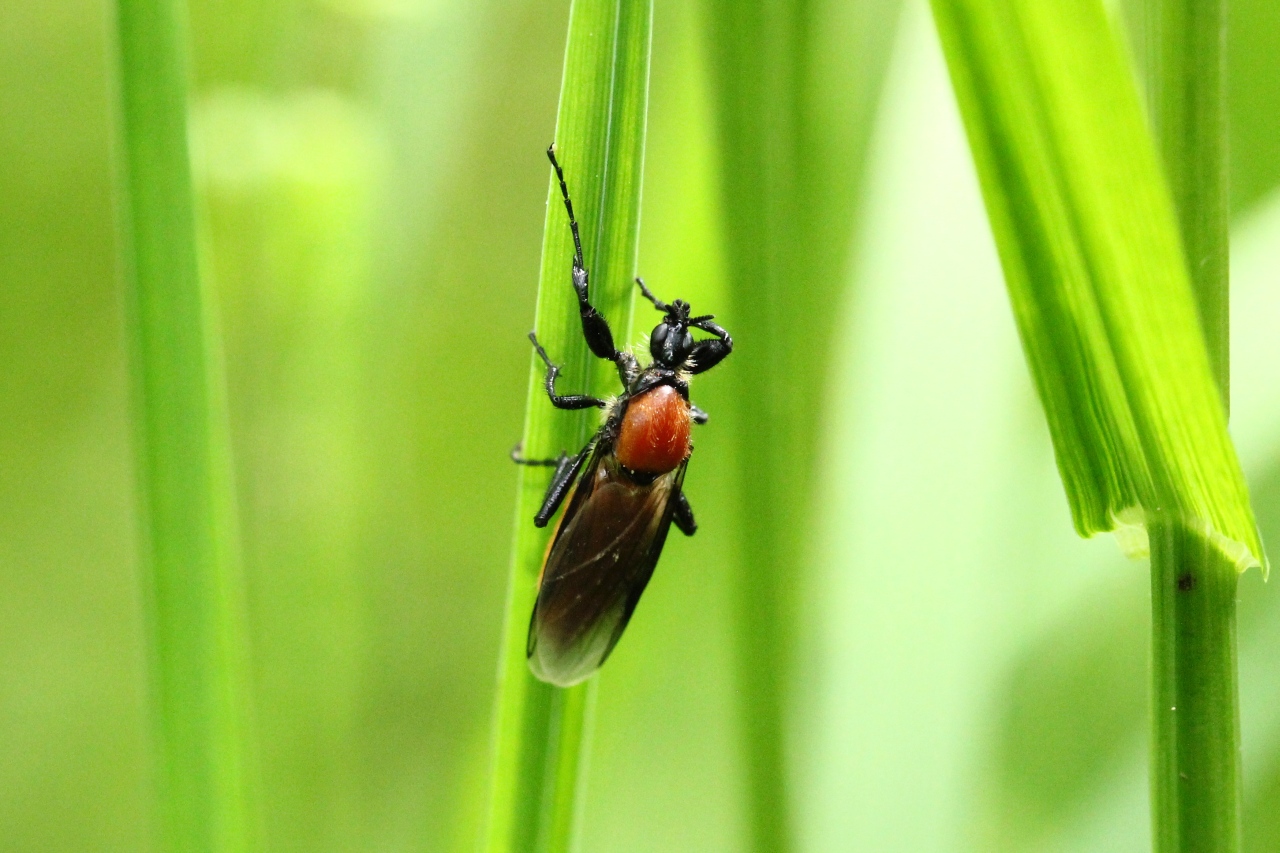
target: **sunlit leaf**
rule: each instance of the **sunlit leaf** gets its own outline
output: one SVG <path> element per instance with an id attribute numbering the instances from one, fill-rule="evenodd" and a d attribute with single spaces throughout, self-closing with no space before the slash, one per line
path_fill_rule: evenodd
<path id="1" fill-rule="evenodd" d="M 979 3 L 972 0 L 934 0 L 934 10 L 968 132 L 1024 346 L 1046 412 L 1077 531 L 1085 535 L 1119 528 L 1128 551 L 1145 553 L 1145 516 L 1157 512 L 1184 519 L 1241 570 L 1264 558 L 1245 487 L 1209 368 L 1172 210 L 1129 71 L 1100 4 L 1094 0 Z"/>

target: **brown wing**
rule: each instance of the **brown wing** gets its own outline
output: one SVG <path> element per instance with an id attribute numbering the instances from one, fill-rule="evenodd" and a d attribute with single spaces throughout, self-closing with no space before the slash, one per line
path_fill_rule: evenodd
<path id="1" fill-rule="evenodd" d="M 638 482 L 619 465 L 610 446 L 602 443 L 593 453 L 570 500 L 545 562 L 528 634 L 527 651 L 531 668 L 539 679 L 561 686 L 576 684 L 599 668 L 614 648 L 652 574 L 666 538 L 687 462 L 647 483 Z"/>

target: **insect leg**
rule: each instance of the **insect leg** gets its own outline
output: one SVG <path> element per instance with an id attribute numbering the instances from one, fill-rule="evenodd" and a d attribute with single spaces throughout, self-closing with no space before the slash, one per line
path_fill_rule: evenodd
<path id="1" fill-rule="evenodd" d="M 684 493 L 680 490 L 674 498 L 675 504 L 673 515 L 673 523 L 687 536 L 693 536 L 697 529 L 697 525 L 690 505 Z"/>
<path id="2" fill-rule="evenodd" d="M 557 467 L 564 459 L 568 458 L 566 453 L 562 452 L 558 457 L 549 459 L 529 459 L 522 456 L 522 444 L 516 444 L 510 452 L 510 457 L 512 461 L 519 465 L 543 467 Z"/>
<path id="3" fill-rule="evenodd" d="M 716 335 L 711 339 L 698 341 L 691 350 L 688 361 L 691 365 L 688 372 L 695 374 L 705 372 L 716 365 L 731 353 L 733 346 L 732 339 L 727 331 L 712 321 L 710 317 L 690 321 L 690 325 Z"/>
<path id="4" fill-rule="evenodd" d="M 556 173 L 567 213 L 574 242 L 575 252 L 572 267 L 572 282 L 578 301 L 584 336 L 593 354 L 600 358 L 613 361 L 618 364 L 620 374 L 624 369 L 619 351 L 615 347 L 610 328 L 606 320 L 591 304 L 588 297 L 588 272 L 585 265 L 578 223 L 575 218 L 564 173 L 555 155 L 554 144 L 548 148 L 547 153 Z"/>
<path id="5" fill-rule="evenodd" d="M 621 382 L 624 388 L 629 388 L 639 376 L 641 371 L 637 359 L 630 352 L 619 351 L 615 360 Z"/>
<path id="6" fill-rule="evenodd" d="M 709 419 L 709 415 L 703 410 L 694 404 L 689 403 L 689 407 L 692 419 L 695 424 L 703 425 L 707 423 Z"/>
<path id="7" fill-rule="evenodd" d="M 645 285 L 642 278 L 637 276 L 635 280 L 641 291 L 643 296 L 651 302 L 657 310 L 665 312 L 669 310 L 670 306 L 666 303 L 658 299 Z"/>
<path id="8" fill-rule="evenodd" d="M 547 372 L 545 378 L 545 388 L 553 406 L 562 409 L 574 410 L 595 407 L 601 408 L 606 405 L 606 401 L 587 395 L 557 395 L 555 385 L 561 367 L 552 363 L 544 348 L 539 343 L 534 332 L 530 332 L 529 337 L 533 344 L 537 353 L 547 366 Z"/>
<path id="9" fill-rule="evenodd" d="M 581 453 L 572 457 L 562 453 L 556 461 L 556 469 L 544 497 L 543 504 L 533 519 L 535 526 L 540 528 L 545 526 L 560 506 L 577 476 L 591 449 L 589 444 Z"/>

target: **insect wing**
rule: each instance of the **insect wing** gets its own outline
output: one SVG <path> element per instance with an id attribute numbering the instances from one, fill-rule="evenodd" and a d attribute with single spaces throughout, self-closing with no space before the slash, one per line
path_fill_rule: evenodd
<path id="1" fill-rule="evenodd" d="M 531 668 L 540 679 L 564 687 L 582 681 L 602 665 L 618 641 L 654 569 L 669 530 L 686 463 L 648 483 L 638 483 L 620 467 L 610 447 L 598 446 L 588 463 L 570 501 L 547 556 L 529 630 L 527 650 Z"/>

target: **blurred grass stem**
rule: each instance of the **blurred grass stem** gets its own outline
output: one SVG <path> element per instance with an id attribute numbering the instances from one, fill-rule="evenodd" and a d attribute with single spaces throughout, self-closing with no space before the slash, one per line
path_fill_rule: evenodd
<path id="1" fill-rule="evenodd" d="M 1242 789 L 1236 639 L 1236 569 L 1198 536 L 1172 519 L 1157 519 L 1148 526 L 1151 540 L 1152 629 L 1151 766 L 1153 846 L 1156 853 L 1229 852 L 1240 850 Z M 1142 0 L 1136 8 L 1136 41 L 1145 79 L 1148 111 L 1177 211 L 1181 235 L 1206 346 L 1225 410 L 1229 409 L 1229 275 L 1225 56 L 1226 0 Z"/>
<path id="2" fill-rule="evenodd" d="M 139 497 L 143 530 L 142 557 L 157 746 L 162 849 L 173 851 L 239 851 L 252 849 L 253 810 L 246 766 L 245 643 L 225 407 L 211 300 L 200 276 L 187 142 L 185 31 L 181 5 L 170 0 L 118 0 L 124 159 L 128 198 L 124 219 L 127 290 L 135 399 Z"/>
<path id="3" fill-rule="evenodd" d="M 796 364 L 787 339 L 809 300 L 787 301 L 789 280 L 798 275 L 794 233 L 804 216 L 798 184 L 801 68 L 804 46 L 800 2 L 713 2 L 711 47 L 718 73 L 725 224 L 735 336 L 746 343 L 735 354 L 738 372 L 751 387 L 740 385 L 734 398 L 741 402 L 734 414 L 741 458 L 751 462 L 740 501 L 745 558 L 735 590 L 735 664 L 747 781 L 746 806 L 751 851 L 777 853 L 790 849 L 792 831 L 783 745 L 787 678 L 795 648 L 795 580 L 799 566 L 797 524 L 801 522 L 812 449 L 804 446 L 814 431 L 795 431 L 800 412 L 813 413 L 812 397 L 789 408 L 788 388 L 810 388 L 813 364 Z M 807 354 L 815 359 L 825 343 L 824 329 L 816 326 L 827 311 L 805 317 Z M 811 281 L 810 294 L 817 296 L 828 282 Z"/>
<path id="4" fill-rule="evenodd" d="M 623 344 L 630 329 L 634 296 L 648 96 L 652 11 L 652 0 L 574 0 L 571 7 L 555 142 L 580 223 L 592 303 L 611 323 L 616 341 Z M 554 524 L 540 530 L 531 523 L 547 485 L 548 468 L 521 467 L 500 665 L 489 804 L 483 849 L 491 853 L 561 853 L 572 848 L 578 821 L 595 680 L 562 691 L 535 679 L 527 666 L 525 644 L 541 563 Z M 570 279 L 573 250 L 566 214 L 555 179 L 550 180 L 535 328 L 552 359 L 565 366 L 561 385 L 603 396 L 616 392 L 618 379 L 614 365 L 592 358 L 586 346 Z M 599 412 L 564 412 L 551 407 L 543 387 L 544 366 L 532 353 L 523 446 L 527 458 L 545 458 L 579 450 L 598 426 Z M 548 169 L 540 141 L 530 140 L 530 161 Z"/>
<path id="5" fill-rule="evenodd" d="M 732 373 L 738 380 L 733 416 L 739 447 L 741 494 L 739 507 L 745 559 L 735 586 L 735 651 L 743 749 L 746 762 L 750 848 L 758 853 L 789 850 L 794 844 L 786 759 L 787 701 L 804 626 L 800 593 L 811 531 L 817 438 L 826 403 L 825 387 L 836 318 L 850 282 L 851 244 L 871 122 L 899 12 L 898 0 L 831 3 L 802 0 L 708 0 L 703 16 L 715 84 L 721 158 L 720 178 L 735 349 Z"/>

